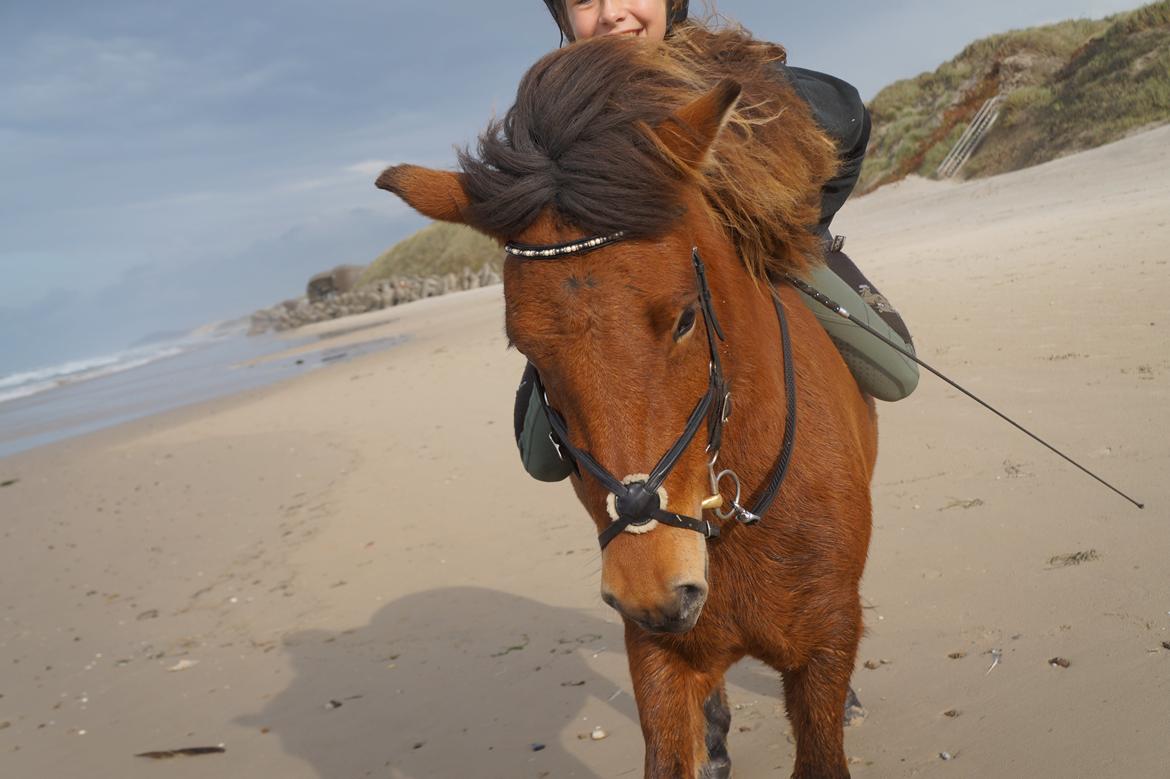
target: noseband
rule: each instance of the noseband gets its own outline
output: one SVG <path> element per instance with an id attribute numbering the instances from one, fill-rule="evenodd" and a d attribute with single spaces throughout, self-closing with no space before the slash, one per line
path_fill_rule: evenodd
<path id="1" fill-rule="evenodd" d="M 572 445 L 564 418 L 550 406 L 538 373 L 536 380 L 538 394 L 552 429 L 550 436 L 559 456 L 586 470 L 614 496 L 615 520 L 598 536 L 602 550 L 619 534 L 631 526 L 642 526 L 654 521 L 700 533 L 710 540 L 719 536 L 719 527 L 703 517 L 698 519 L 666 511 L 661 502 L 659 490 L 706 419 L 708 464 L 711 495 L 703 501 L 703 509 L 713 509 L 719 518 L 725 520 L 733 517 L 747 525 L 755 524 L 769 508 L 786 475 L 794 443 L 796 416 L 795 382 L 787 320 L 779 297 L 773 292 L 773 301 L 780 327 L 787 403 L 787 414 L 781 451 L 766 488 L 750 510 L 741 505 L 740 477 L 728 468 L 717 473 L 715 467 L 722 441 L 722 430 L 732 411 L 730 391 L 724 378 L 716 342 L 727 340 L 714 312 L 704 264 L 697 248 L 692 248 L 692 262 L 698 281 L 700 302 L 710 354 L 708 388 L 692 410 L 682 433 L 645 479 L 624 483 L 612 474 L 589 453 Z M 508 254 L 521 260 L 551 260 L 587 253 L 624 239 L 625 233 L 605 235 L 560 244 L 535 246 L 509 242 L 504 247 Z M 723 503 L 719 485 L 727 477 L 733 481 L 736 493 L 730 512 L 721 511 Z"/>

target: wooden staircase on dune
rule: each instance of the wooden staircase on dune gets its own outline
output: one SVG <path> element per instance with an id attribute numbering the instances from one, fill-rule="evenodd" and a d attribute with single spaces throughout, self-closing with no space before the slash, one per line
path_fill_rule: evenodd
<path id="1" fill-rule="evenodd" d="M 995 95 L 986 101 L 976 114 L 967 128 L 936 170 L 937 178 L 944 179 L 953 177 L 973 155 L 995 123 L 999 116 L 1003 99 L 1002 95 Z"/>

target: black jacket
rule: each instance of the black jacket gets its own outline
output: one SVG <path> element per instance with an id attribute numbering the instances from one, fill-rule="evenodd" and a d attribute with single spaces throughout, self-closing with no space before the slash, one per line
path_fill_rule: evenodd
<path id="1" fill-rule="evenodd" d="M 856 88 L 841 79 L 825 74 L 801 68 L 778 65 L 777 69 L 809 105 L 816 121 L 836 142 L 840 161 L 840 166 L 835 176 L 826 183 L 822 191 L 821 219 L 818 225 L 818 232 L 826 233 L 833 217 L 849 197 L 859 177 L 867 148 L 871 127 L 870 116 Z"/>

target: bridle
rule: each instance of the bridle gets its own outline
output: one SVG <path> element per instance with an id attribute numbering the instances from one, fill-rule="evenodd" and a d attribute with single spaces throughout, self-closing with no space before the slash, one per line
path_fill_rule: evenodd
<path id="1" fill-rule="evenodd" d="M 709 540 L 720 536 L 719 526 L 704 518 L 694 518 L 667 511 L 663 508 L 659 490 L 705 420 L 707 428 L 708 467 L 711 493 L 702 503 L 703 510 L 713 510 L 722 521 L 733 517 L 748 526 L 757 523 L 771 505 L 787 473 L 795 437 L 796 417 L 795 380 L 787 320 L 780 298 L 773 290 L 772 297 L 780 327 L 787 403 L 785 428 L 781 450 L 766 487 L 750 510 L 741 505 L 741 486 L 739 476 L 729 469 L 716 472 L 724 425 L 732 414 L 731 394 L 723 373 L 716 342 L 727 340 L 715 315 L 703 261 L 696 246 L 692 251 L 692 262 L 698 281 L 700 302 L 710 354 L 708 387 L 689 416 L 682 433 L 645 478 L 624 483 L 612 474 L 589 453 L 571 444 L 566 423 L 560 413 L 551 407 L 538 373 L 536 379 L 537 392 L 551 427 L 550 437 L 560 457 L 573 463 L 579 473 L 582 467 L 601 483 L 614 497 L 614 519 L 598 537 L 602 550 L 625 529 L 644 526 L 653 521 L 701 533 Z M 509 242 L 504 247 L 508 254 L 520 260 L 553 260 L 594 251 L 626 238 L 624 232 L 558 244 L 532 245 Z M 730 511 L 724 511 L 720 483 L 729 478 L 735 484 L 735 495 Z"/>

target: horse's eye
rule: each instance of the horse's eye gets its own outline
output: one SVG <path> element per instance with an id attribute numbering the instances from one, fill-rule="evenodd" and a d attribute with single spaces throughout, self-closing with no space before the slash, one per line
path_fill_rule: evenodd
<path id="1" fill-rule="evenodd" d="M 690 307 L 683 311 L 680 316 L 674 332 L 674 339 L 677 341 L 687 334 L 693 327 L 695 323 L 696 315 L 694 308 Z"/>

